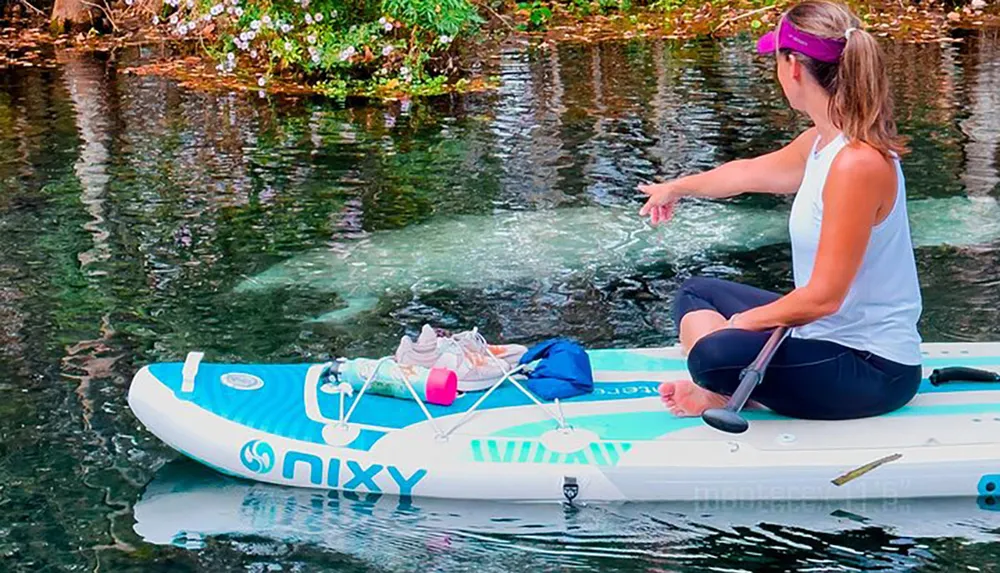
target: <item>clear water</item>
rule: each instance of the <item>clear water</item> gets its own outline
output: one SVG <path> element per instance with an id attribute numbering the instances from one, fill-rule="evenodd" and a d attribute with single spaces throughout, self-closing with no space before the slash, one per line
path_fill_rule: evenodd
<path id="1" fill-rule="evenodd" d="M 686 276 L 706 273 L 779 290 L 790 286 L 785 199 L 762 197 L 684 205 L 676 225 L 653 230 L 638 219 L 637 183 L 678 175 L 769 149 L 790 139 L 805 124 L 785 108 L 768 63 L 751 54 L 748 42 L 634 42 L 505 52 L 496 63 L 503 82 L 499 92 L 411 103 L 341 105 L 318 99 L 266 99 L 250 94 L 192 92 L 164 79 L 127 75 L 119 63 L 143 56 L 127 50 L 114 58 L 57 52 L 58 68 L 0 70 L 0 571 L 372 571 L 533 570 L 714 571 L 997 570 L 1000 515 L 968 500 L 855 504 L 692 506 L 633 504 L 576 508 L 400 501 L 296 491 L 227 480 L 183 460 L 141 428 L 124 403 L 130 377 L 142 365 L 205 349 L 213 359 L 241 361 L 313 360 L 335 356 L 382 355 L 425 322 L 454 329 L 478 326 L 490 339 L 527 343 L 552 336 L 570 336 L 592 347 L 659 345 L 674 342 L 670 294 Z M 893 45 L 889 51 L 901 125 L 914 150 L 905 163 L 925 306 L 921 329 L 927 341 L 997 340 L 1000 328 L 1000 38 L 990 31 L 941 46 Z"/>

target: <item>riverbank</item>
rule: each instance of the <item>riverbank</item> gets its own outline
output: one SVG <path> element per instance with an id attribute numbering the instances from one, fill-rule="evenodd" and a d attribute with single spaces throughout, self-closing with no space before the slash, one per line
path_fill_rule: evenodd
<path id="1" fill-rule="evenodd" d="M 0 66 L 53 66 L 52 48 L 115 53 L 132 46 L 154 47 L 122 71 L 127 74 L 166 76 L 192 88 L 213 91 L 249 90 L 265 94 L 352 96 L 397 99 L 418 95 L 489 90 L 496 86 L 490 64 L 502 48 L 515 44 L 548 46 L 560 43 L 589 43 L 640 38 L 678 40 L 705 37 L 722 38 L 744 33 L 757 34 L 772 26 L 791 2 L 782 0 L 764 5 L 758 0 L 733 0 L 723 3 L 682 3 L 660 0 L 646 6 L 623 9 L 624 0 L 609 8 L 607 2 L 588 3 L 578 0 L 572 3 L 520 3 L 501 13 L 493 9 L 484 10 L 484 22 L 476 32 L 440 49 L 437 59 L 449 59 L 445 73 L 430 73 L 421 78 L 406 77 L 408 60 L 391 63 L 365 77 L 361 75 L 326 77 L 291 65 L 274 66 L 275 58 L 243 58 L 237 71 L 232 53 L 211 23 L 199 29 L 176 31 L 176 17 L 168 24 L 130 7 L 109 12 L 114 30 L 110 35 L 93 33 L 51 36 L 41 13 L 22 13 L 0 29 Z M 941 1 L 933 0 L 920 6 L 882 1 L 873 3 L 851 2 L 874 35 L 900 43 L 957 42 L 956 30 L 1000 28 L 1000 2 L 985 4 L 980 0 L 955 8 Z M 363 45 L 364 60 L 372 60 L 371 48 Z M 392 51 L 392 43 L 382 46 L 384 56 Z M 315 48 L 307 46 L 317 62 Z"/>

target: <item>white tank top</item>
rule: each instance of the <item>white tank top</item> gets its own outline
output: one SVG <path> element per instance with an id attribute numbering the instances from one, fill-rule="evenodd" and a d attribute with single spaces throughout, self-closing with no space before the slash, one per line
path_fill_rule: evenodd
<path id="1" fill-rule="evenodd" d="M 897 192 L 892 210 L 886 218 L 873 229 L 861 266 L 840 309 L 836 313 L 792 330 L 792 337 L 827 340 L 907 365 L 921 364 L 920 337 L 917 329 L 922 303 L 906 207 L 905 183 L 898 158 L 895 162 L 897 177 Z M 792 250 L 794 282 L 797 288 L 805 286 L 809 281 L 815 264 L 823 211 L 823 190 L 832 162 L 847 143 L 842 133 L 817 153 L 818 137 L 808 159 L 803 180 L 795 197 L 789 222 Z"/>

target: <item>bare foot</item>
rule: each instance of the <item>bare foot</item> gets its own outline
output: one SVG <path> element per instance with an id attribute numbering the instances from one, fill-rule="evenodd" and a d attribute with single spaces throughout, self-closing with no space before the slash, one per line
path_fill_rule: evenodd
<path id="1" fill-rule="evenodd" d="M 724 407 L 729 399 L 725 396 L 719 395 L 704 389 L 689 380 L 680 380 L 672 382 L 664 382 L 659 388 L 661 398 L 668 410 L 678 417 L 686 417 L 699 416 L 707 409 Z"/>

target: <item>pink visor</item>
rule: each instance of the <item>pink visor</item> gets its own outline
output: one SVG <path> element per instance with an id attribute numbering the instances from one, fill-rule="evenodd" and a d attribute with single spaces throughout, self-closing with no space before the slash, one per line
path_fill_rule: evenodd
<path id="1" fill-rule="evenodd" d="M 821 38 L 799 30 L 787 19 L 782 19 L 779 23 L 777 29 L 767 33 L 758 40 L 757 47 L 758 53 L 765 54 L 773 54 L 778 49 L 787 49 L 801 53 L 820 61 L 832 63 L 838 61 L 846 43 L 845 39 L 833 39 Z"/>

